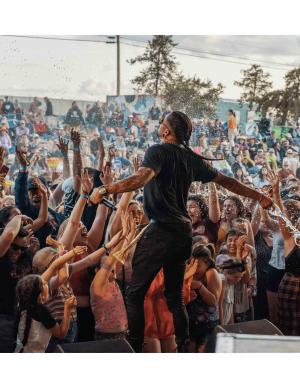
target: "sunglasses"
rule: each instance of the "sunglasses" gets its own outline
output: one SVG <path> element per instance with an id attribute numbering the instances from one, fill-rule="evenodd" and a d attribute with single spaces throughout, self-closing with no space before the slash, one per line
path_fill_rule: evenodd
<path id="1" fill-rule="evenodd" d="M 15 251 L 21 250 L 23 252 L 30 247 L 28 246 L 19 246 L 18 244 L 12 243 L 10 247 Z"/>

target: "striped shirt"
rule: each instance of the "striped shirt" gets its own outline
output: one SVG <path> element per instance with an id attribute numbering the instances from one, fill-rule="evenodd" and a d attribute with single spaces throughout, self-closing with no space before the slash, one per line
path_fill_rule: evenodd
<path id="1" fill-rule="evenodd" d="M 51 293 L 49 298 L 45 304 L 44 304 L 47 308 L 51 314 L 54 319 L 59 322 L 63 320 L 64 314 L 64 304 L 66 300 L 74 295 L 71 285 L 67 281 L 67 283 L 61 286 L 54 290 L 50 290 Z M 76 306 L 73 306 L 71 310 L 71 320 L 76 320 L 77 318 Z"/>

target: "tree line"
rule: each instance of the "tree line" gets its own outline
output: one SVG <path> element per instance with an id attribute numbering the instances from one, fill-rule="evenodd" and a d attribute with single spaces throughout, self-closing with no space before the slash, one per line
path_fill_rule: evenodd
<path id="1" fill-rule="evenodd" d="M 177 45 L 174 41 L 172 35 L 154 35 L 151 41 L 146 46 L 144 53 L 128 61 L 131 65 L 140 64 L 144 65 L 139 74 L 131 81 L 136 93 L 151 94 L 157 96 L 162 96 L 166 104 L 172 109 L 182 110 L 193 117 L 213 117 L 216 112 L 216 105 L 226 87 L 221 83 L 214 85 L 209 79 L 202 79 L 197 76 L 185 76 L 178 68 L 175 55 L 171 52 Z M 284 125 L 288 119 L 298 120 L 300 109 L 300 67 L 287 72 L 284 77 L 285 85 L 283 89 L 273 89 L 273 83 L 270 74 L 257 64 L 252 64 L 249 68 L 241 70 L 242 78 L 233 83 L 242 89 L 239 101 L 241 105 L 247 103 L 250 109 L 254 109 L 264 117 L 271 110 L 280 125 Z"/>

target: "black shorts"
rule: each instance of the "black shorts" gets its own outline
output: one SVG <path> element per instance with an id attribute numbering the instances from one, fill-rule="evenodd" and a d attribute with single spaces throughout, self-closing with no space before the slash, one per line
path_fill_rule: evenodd
<path id="1" fill-rule="evenodd" d="M 268 268 L 266 279 L 266 289 L 269 291 L 276 293 L 278 292 L 279 285 L 284 275 L 285 271 L 286 270 L 278 269 L 277 269 L 269 265 Z"/>

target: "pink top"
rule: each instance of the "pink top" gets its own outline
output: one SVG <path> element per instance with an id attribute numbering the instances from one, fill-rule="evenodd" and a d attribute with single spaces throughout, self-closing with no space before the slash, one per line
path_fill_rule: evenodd
<path id="1" fill-rule="evenodd" d="M 113 281 L 108 283 L 106 287 L 106 291 L 104 296 L 100 297 L 94 294 L 91 287 L 91 306 L 92 310 L 95 320 L 95 330 L 100 332 L 107 333 L 117 333 L 121 332 L 126 331 L 128 326 L 127 315 L 125 306 L 122 294 L 117 283 Z"/>

